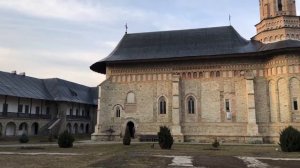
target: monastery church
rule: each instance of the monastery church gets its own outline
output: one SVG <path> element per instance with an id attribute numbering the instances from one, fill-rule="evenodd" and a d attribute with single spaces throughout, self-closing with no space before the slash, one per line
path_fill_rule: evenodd
<path id="1" fill-rule="evenodd" d="M 90 67 L 94 71 L 106 75 L 106 79 L 99 87 L 97 123 L 95 131 L 92 135 L 92 140 L 106 140 L 111 137 L 118 141 L 124 136 L 125 128 L 129 127 L 131 136 L 138 140 L 147 140 L 147 137 L 154 137 L 159 132 L 159 127 L 165 125 L 169 127 L 176 142 L 210 142 L 216 138 L 225 142 L 237 142 L 246 143 L 263 142 L 268 143 L 278 141 L 280 131 L 290 125 L 300 129 L 300 36 L 300 17 L 296 15 L 296 7 L 295 0 L 259 0 L 260 21 L 256 26 L 257 34 L 249 40 L 244 39 L 232 26 L 181 30 L 125 34 L 111 54 Z"/>

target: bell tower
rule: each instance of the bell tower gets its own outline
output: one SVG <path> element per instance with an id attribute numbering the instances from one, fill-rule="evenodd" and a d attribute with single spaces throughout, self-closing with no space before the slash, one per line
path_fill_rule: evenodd
<path id="1" fill-rule="evenodd" d="M 295 0 L 259 0 L 260 14 L 260 23 L 256 24 L 257 34 L 254 38 L 255 40 L 260 41 L 264 43 L 271 43 L 279 41 L 291 39 L 294 40 L 300 40 L 300 17 L 296 13 L 296 4 Z"/>

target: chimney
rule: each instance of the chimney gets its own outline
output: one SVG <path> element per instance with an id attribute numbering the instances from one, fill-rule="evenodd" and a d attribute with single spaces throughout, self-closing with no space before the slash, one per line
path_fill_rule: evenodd
<path id="1" fill-rule="evenodd" d="M 20 76 L 26 76 L 25 72 L 21 72 L 23 73 L 19 73 Z"/>
<path id="2" fill-rule="evenodd" d="M 10 72 L 12 73 L 10 74 L 16 75 L 17 73 L 17 71 L 15 70 Z"/>

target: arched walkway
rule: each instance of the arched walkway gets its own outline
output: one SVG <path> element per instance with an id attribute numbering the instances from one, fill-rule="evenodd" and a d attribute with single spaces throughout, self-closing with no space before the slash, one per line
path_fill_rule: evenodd
<path id="1" fill-rule="evenodd" d="M 84 133 L 84 124 L 82 123 L 80 124 L 79 133 L 82 134 Z"/>
<path id="2" fill-rule="evenodd" d="M 69 122 L 66 126 L 66 129 L 68 133 L 72 133 L 72 127 L 70 123 Z"/>
<path id="3" fill-rule="evenodd" d="M 89 124 L 86 124 L 86 126 L 85 133 L 88 134 L 89 134 Z"/>
<path id="4" fill-rule="evenodd" d="M 28 132 L 28 124 L 24 122 L 19 125 L 19 130 L 18 135 L 26 134 L 27 136 Z"/>
<path id="5" fill-rule="evenodd" d="M 73 132 L 74 134 L 78 134 L 78 124 L 76 122 L 73 127 Z"/>
<path id="6" fill-rule="evenodd" d="M 5 134 L 7 136 L 15 136 L 16 134 L 16 124 L 14 122 L 10 122 L 6 125 Z"/>
<path id="7" fill-rule="evenodd" d="M 34 135 L 38 135 L 39 127 L 38 123 L 33 123 L 31 127 L 31 134 Z"/>

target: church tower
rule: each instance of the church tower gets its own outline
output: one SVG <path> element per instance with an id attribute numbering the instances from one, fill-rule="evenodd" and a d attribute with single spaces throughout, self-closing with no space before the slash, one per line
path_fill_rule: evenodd
<path id="1" fill-rule="evenodd" d="M 296 40 L 300 40 L 299 35 L 300 37 L 300 17 L 296 15 L 296 5 L 295 0 L 259 0 L 260 12 L 260 23 L 256 24 L 257 34 L 254 38 L 255 40 L 260 41 L 264 43 L 271 43 L 279 41 L 291 39 Z"/>

